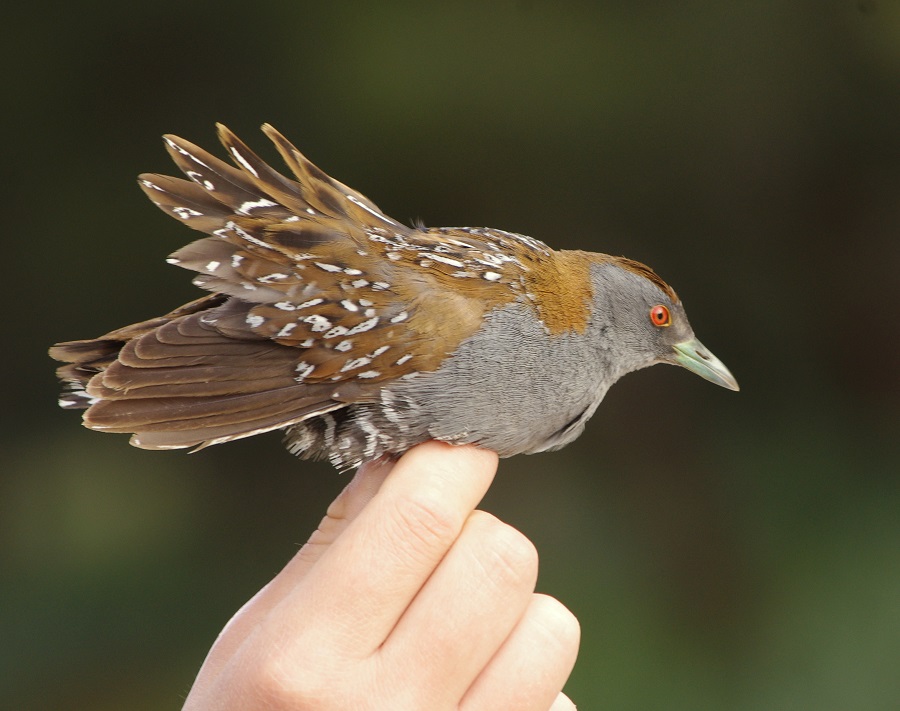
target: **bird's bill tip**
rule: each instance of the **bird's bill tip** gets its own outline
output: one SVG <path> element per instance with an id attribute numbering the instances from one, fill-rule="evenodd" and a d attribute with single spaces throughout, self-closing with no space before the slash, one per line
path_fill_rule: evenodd
<path id="1" fill-rule="evenodd" d="M 737 381 L 725 365 L 695 338 L 673 345 L 675 363 L 709 381 L 732 391 L 736 391 L 740 389 Z"/>

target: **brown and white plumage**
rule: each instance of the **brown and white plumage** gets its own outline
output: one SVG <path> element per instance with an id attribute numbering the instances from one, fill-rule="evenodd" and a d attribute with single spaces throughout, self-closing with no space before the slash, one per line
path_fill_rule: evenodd
<path id="1" fill-rule="evenodd" d="M 95 430 L 132 433 L 132 444 L 152 450 L 204 446 L 275 429 L 288 429 L 291 450 L 302 456 L 328 456 L 337 466 L 355 466 L 366 457 L 396 453 L 434 434 L 428 422 L 418 423 L 423 396 L 396 385 L 435 373 L 491 320 L 493 313 L 514 307 L 531 316 L 548 338 L 585 334 L 591 322 L 598 266 L 613 267 L 645 283 L 675 308 L 681 308 L 673 291 L 647 267 L 629 260 L 581 252 L 554 251 L 538 240 L 498 230 L 467 228 L 424 229 L 402 225 L 384 214 L 364 196 L 324 174 L 269 125 L 263 127 L 294 176 L 291 180 L 273 170 L 223 125 L 218 133 L 235 167 L 175 136 L 164 137 L 170 156 L 190 180 L 151 174 L 139 176 L 140 187 L 164 211 L 207 236 L 176 251 L 168 261 L 199 273 L 193 283 L 213 293 L 161 317 L 119 329 L 97 339 L 56 344 L 50 355 L 67 363 L 57 371 L 69 388 L 60 401 L 65 408 L 87 408 L 83 422 Z M 483 441 L 461 424 L 459 433 L 441 437 L 456 441 Z"/>
<path id="2" fill-rule="evenodd" d="M 224 126 L 219 126 L 220 138 L 240 169 L 230 166 L 195 145 L 173 136 L 165 136 L 166 149 L 189 180 L 149 174 L 139 176 L 140 187 L 160 208 L 192 228 L 213 235 L 190 244 L 171 255 L 169 262 L 199 272 L 194 283 L 217 294 L 147 323 L 113 332 L 96 340 L 58 344 L 52 355 L 74 363 L 60 369 L 60 375 L 76 388 L 62 400 L 67 407 L 90 405 L 84 424 L 95 429 L 135 433 L 134 444 L 149 448 L 189 447 L 232 439 L 273 429 L 371 397 L 381 380 L 434 369 L 463 339 L 477 329 L 488 304 L 479 292 L 468 296 L 462 280 L 496 284 L 494 303 L 512 299 L 519 290 L 522 267 L 509 253 L 521 237 L 488 231 L 429 231 L 407 227 L 386 216 L 367 198 L 325 175 L 270 126 L 263 127 L 298 180 L 289 180 L 272 169 Z M 410 279 L 409 267 L 426 267 Z M 540 243 L 528 239 L 527 244 L 546 252 Z"/>

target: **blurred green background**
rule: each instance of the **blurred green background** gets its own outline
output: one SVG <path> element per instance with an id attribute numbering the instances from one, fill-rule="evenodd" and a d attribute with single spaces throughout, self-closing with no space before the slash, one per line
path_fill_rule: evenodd
<path id="1" fill-rule="evenodd" d="M 558 247 L 594 249 L 646 261 L 679 290 L 699 337 L 733 370 L 743 390 L 732 394 L 672 368 L 652 368 L 616 385 L 580 440 L 560 453 L 506 460 L 484 506 L 532 537 L 542 555 L 539 588 L 562 599 L 583 622 L 583 649 L 567 690 L 582 709 L 900 709 L 900 481 L 898 459 L 900 373 L 900 1 L 783 0 L 438 3 L 158 2 L 26 3 L 5 12 L 5 64 L 4 373 L 0 531 L 0 699 L 14 709 L 178 709 L 207 650 L 229 616 L 276 572 L 306 538 L 347 478 L 288 456 L 275 433 L 189 455 L 136 451 L 124 437 L 91 433 L 55 405 L 57 390 L 46 349 L 53 341 L 88 337 L 168 310 L 198 294 L 186 272 L 165 265 L 165 255 L 197 236 L 151 206 L 134 184 L 139 171 L 172 172 L 158 135 L 171 131 L 215 150 L 213 122 L 222 120 L 270 160 L 276 156 L 256 127 L 271 121 L 326 171 L 372 198 L 391 216 L 438 225 L 488 225 L 534 235 Z"/>

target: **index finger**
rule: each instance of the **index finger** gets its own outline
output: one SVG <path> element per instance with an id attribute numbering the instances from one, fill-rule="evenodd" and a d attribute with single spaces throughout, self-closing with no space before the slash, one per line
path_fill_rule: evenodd
<path id="1" fill-rule="evenodd" d="M 293 611 L 279 622 L 292 630 L 288 636 L 302 650 L 309 640 L 356 657 L 366 657 L 379 647 L 458 536 L 465 521 L 487 491 L 497 468 L 497 455 L 489 450 L 430 442 L 412 449 L 398 461 L 375 497 L 320 558 L 300 584 L 283 602 Z M 310 619 L 309 610 L 316 610 L 316 615 Z"/>
<path id="2" fill-rule="evenodd" d="M 394 464 L 381 460 L 377 460 L 363 465 L 353 479 L 329 507 L 327 514 L 309 540 L 274 578 L 236 612 L 220 633 L 203 664 L 198 677 L 217 674 L 257 628 L 261 622 L 303 579 L 333 542 L 373 497 Z"/>

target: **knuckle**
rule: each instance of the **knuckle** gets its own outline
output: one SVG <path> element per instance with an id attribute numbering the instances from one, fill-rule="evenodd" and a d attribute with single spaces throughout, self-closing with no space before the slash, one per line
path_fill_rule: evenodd
<path id="1" fill-rule="evenodd" d="M 558 644 L 561 649 L 571 649 L 576 650 L 580 642 L 581 632 L 580 623 L 573 613 L 555 598 L 544 594 L 535 594 L 532 603 L 532 613 L 550 642 Z"/>
<path id="2" fill-rule="evenodd" d="M 419 491 L 397 500 L 395 507 L 395 514 L 402 541 L 412 537 L 413 541 L 428 551 L 438 548 L 448 549 L 457 537 L 462 526 L 462 515 L 440 500 L 438 496 L 426 491 Z"/>
<path id="3" fill-rule="evenodd" d="M 303 667 L 290 662 L 286 654 L 268 653 L 253 668 L 249 682 L 250 695 L 260 707 L 273 710 L 303 708 L 310 706 L 317 708 L 325 708 L 329 700 L 329 680 L 324 676 L 308 669 L 299 670 Z"/>
<path id="4" fill-rule="evenodd" d="M 483 512 L 474 512 L 473 517 L 473 524 L 484 530 L 478 532 L 484 539 L 491 574 L 514 584 L 529 584 L 533 587 L 536 582 L 539 562 L 537 549 L 527 537 L 515 528 Z"/>

